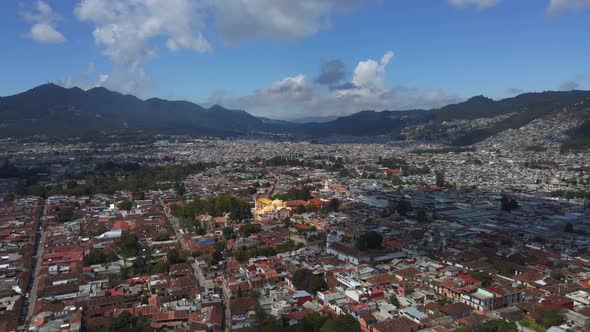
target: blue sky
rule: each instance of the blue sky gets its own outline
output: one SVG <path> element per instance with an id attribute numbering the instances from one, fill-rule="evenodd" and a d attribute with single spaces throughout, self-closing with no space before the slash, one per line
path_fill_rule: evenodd
<path id="1" fill-rule="evenodd" d="M 310 116 L 342 115 L 365 109 L 432 108 L 481 94 L 497 99 L 508 97 L 523 91 L 590 89 L 590 0 L 217 0 L 120 0 L 46 0 L 42 1 L 4 1 L 0 3 L 0 35 L 4 44 L 0 53 L 0 95 L 11 95 L 49 81 L 69 87 L 76 85 L 86 89 L 99 86 L 148 98 L 184 99 L 207 105 L 216 103 L 272 118 L 291 119 Z"/>

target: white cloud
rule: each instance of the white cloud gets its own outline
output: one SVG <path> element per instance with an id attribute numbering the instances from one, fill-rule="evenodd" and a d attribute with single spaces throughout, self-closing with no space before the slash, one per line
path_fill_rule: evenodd
<path id="1" fill-rule="evenodd" d="M 165 44 L 168 50 L 175 51 L 186 49 L 201 53 L 211 51 L 212 47 L 203 34 L 205 27 L 201 13 L 202 8 L 201 3 L 189 0 L 151 0 L 147 1 L 129 0 L 114 1 L 106 0 L 81 0 L 79 4 L 75 7 L 74 14 L 80 21 L 88 22 L 94 25 L 93 36 L 96 44 L 104 48 L 104 53 L 109 57 L 115 68 L 113 72 L 101 78 L 98 82 L 102 86 L 125 93 L 131 93 L 142 94 L 150 86 L 150 79 L 144 68 L 145 63 L 158 55 L 156 40 L 162 37 L 166 40 Z"/>
<path id="2" fill-rule="evenodd" d="M 26 21 L 32 23 L 32 25 L 27 35 L 30 38 L 43 43 L 56 44 L 63 43 L 66 39 L 55 27 L 56 23 L 60 18 L 52 9 L 48 4 L 40 0 L 38 0 L 35 5 L 35 11 L 24 12 L 23 16 Z"/>
<path id="3" fill-rule="evenodd" d="M 378 63 L 372 59 L 368 59 L 364 61 L 359 62 L 357 66 L 353 72 L 353 78 L 352 83 L 358 87 L 367 88 L 382 88 L 384 83 L 384 78 L 385 68 L 394 55 L 393 51 L 388 51 L 381 59 L 380 63 Z"/>
<path id="4" fill-rule="evenodd" d="M 486 8 L 494 6 L 502 0 L 448 0 L 450 4 L 456 7 L 461 7 L 474 6 L 480 8 Z"/>
<path id="5" fill-rule="evenodd" d="M 95 66 L 93 62 L 90 62 L 85 70 L 76 76 L 67 75 L 56 81 L 56 83 L 67 88 L 76 87 L 86 90 L 98 87 L 103 87 L 123 93 L 142 94 L 146 92 L 150 86 L 151 80 L 142 68 L 132 69 L 126 71 L 122 70 L 118 70 L 114 71 L 110 74 L 102 73 L 95 76 Z"/>
<path id="6" fill-rule="evenodd" d="M 350 8 L 362 0 L 303 0 L 299 1 L 283 0 L 203 0 L 199 1 L 187 0 L 80 0 L 74 11 L 76 19 L 93 24 L 93 39 L 104 51 L 116 68 L 107 81 L 111 81 L 117 77 L 131 79 L 136 83 L 149 79 L 144 70 L 145 63 L 158 56 L 158 43 L 161 39 L 169 51 L 191 50 L 199 53 L 211 51 L 212 47 L 205 35 L 207 31 L 207 23 L 212 22 L 217 28 L 221 40 L 230 43 L 257 37 L 268 37 L 276 39 L 288 39 L 305 37 L 316 33 L 329 22 L 330 15 L 334 10 Z M 132 82 L 122 85 L 128 87 L 137 86 Z"/>
<path id="7" fill-rule="evenodd" d="M 245 109 L 256 115 L 279 119 L 295 119 L 313 116 L 339 116 L 348 115 L 363 110 L 392 110 L 439 107 L 450 103 L 460 101 L 458 97 L 446 93 L 440 90 L 420 90 L 403 87 L 384 88 L 384 81 L 385 68 L 393 56 L 393 52 L 387 52 L 381 59 L 379 63 L 371 59 L 359 62 L 353 74 L 353 83 L 344 83 L 341 88 L 335 87 L 326 91 L 320 88 L 321 82 L 315 85 L 302 74 L 291 76 L 275 81 L 267 87 L 257 90 L 252 94 L 239 97 L 231 97 L 219 92 L 210 97 L 210 101 L 224 105 L 228 107 Z"/>
<path id="8" fill-rule="evenodd" d="M 557 15 L 565 11 L 573 10 L 574 11 L 579 11 L 587 9 L 590 9 L 590 0 L 551 0 L 547 8 L 547 14 L 551 16 Z"/>
<path id="9" fill-rule="evenodd" d="M 329 25 L 330 14 L 335 10 L 349 8 L 357 4 L 360 0 L 296 0 L 208 0 L 215 14 L 215 22 L 221 38 L 225 43 L 233 43 L 243 40 L 258 37 L 269 37 L 275 39 L 291 39 L 305 37 L 315 34 L 323 27 Z"/>
<path id="10" fill-rule="evenodd" d="M 96 43 L 105 48 L 105 54 L 117 65 L 129 67 L 136 69 L 144 64 L 146 60 L 153 58 L 157 55 L 156 48 L 152 43 L 155 38 L 162 37 L 166 38 L 166 46 L 171 50 L 189 49 L 199 52 L 206 52 L 212 49 L 210 43 L 203 37 L 204 24 L 201 17 L 199 3 L 187 0 L 153 0 L 147 1 L 125 0 L 115 2 L 108 0 L 82 0 L 76 7 L 74 12 L 78 20 L 94 23 L 93 35 Z"/>

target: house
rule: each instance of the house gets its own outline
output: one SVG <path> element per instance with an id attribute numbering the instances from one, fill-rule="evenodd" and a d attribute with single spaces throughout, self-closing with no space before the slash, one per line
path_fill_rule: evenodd
<path id="1" fill-rule="evenodd" d="M 303 306 L 304 303 L 310 301 L 312 301 L 312 294 L 311 294 L 304 290 L 298 290 L 293 294 L 293 298 L 297 301 L 297 305 L 299 306 Z"/>
<path id="2" fill-rule="evenodd" d="M 396 317 L 398 318 L 388 319 L 377 323 L 372 326 L 372 331 L 375 332 L 416 332 L 420 329 L 420 325 L 411 320 L 405 317 Z"/>
<path id="3" fill-rule="evenodd" d="M 464 303 L 453 303 L 441 307 L 440 310 L 441 313 L 452 317 L 456 319 L 459 318 L 463 318 L 469 316 L 472 312 L 472 308 Z"/>
<path id="4" fill-rule="evenodd" d="M 243 297 L 239 298 L 231 299 L 230 303 L 231 317 L 231 328 L 232 330 L 236 329 L 252 327 L 254 324 L 255 309 L 258 302 L 256 298 L 250 297 Z"/>
<path id="5" fill-rule="evenodd" d="M 365 262 L 369 262 L 369 256 L 366 254 L 354 248 L 345 245 L 339 242 L 335 242 L 328 245 L 326 252 L 329 254 L 335 255 L 339 260 L 357 265 Z"/>

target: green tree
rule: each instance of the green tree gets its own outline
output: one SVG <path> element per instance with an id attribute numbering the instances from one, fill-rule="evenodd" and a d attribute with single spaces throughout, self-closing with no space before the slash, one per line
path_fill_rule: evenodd
<path id="1" fill-rule="evenodd" d="M 312 294 L 314 294 L 318 291 L 327 289 L 327 284 L 324 278 L 323 273 L 316 273 L 306 268 L 297 270 L 293 275 L 292 280 L 293 285 L 297 289 L 303 289 L 307 291 Z"/>
<path id="2" fill-rule="evenodd" d="M 398 299 L 396 295 L 394 294 L 392 294 L 389 299 L 389 303 L 393 305 L 394 305 L 399 308 L 400 306 L 399 300 Z"/>
<path id="3" fill-rule="evenodd" d="M 240 226 L 239 231 L 243 236 L 247 236 L 246 237 L 259 232 L 261 231 L 261 225 L 257 224 L 244 224 Z"/>
<path id="4" fill-rule="evenodd" d="M 154 270 L 158 273 L 164 274 L 168 274 L 169 272 L 170 264 L 168 261 L 160 260 L 155 264 Z"/>
<path id="5" fill-rule="evenodd" d="M 85 255 L 83 259 L 84 265 L 90 265 L 101 264 L 118 260 L 118 258 L 116 254 L 112 252 L 107 252 L 103 249 L 91 249 L 88 254 Z"/>
<path id="6" fill-rule="evenodd" d="M 111 319 L 108 329 L 109 332 L 118 332 L 122 331 L 133 332 L 148 332 L 152 331 L 149 320 L 142 316 L 135 316 L 128 312 L 124 310 L 117 318 Z"/>
<path id="7" fill-rule="evenodd" d="M 328 318 L 323 316 L 316 312 L 312 313 L 304 316 L 301 324 L 303 328 L 302 332 L 303 331 L 312 332 L 319 332 L 322 326 L 327 322 Z"/>
<path id="8" fill-rule="evenodd" d="M 518 202 L 513 198 L 508 196 L 509 195 L 503 195 L 501 199 L 501 207 L 502 211 L 510 212 L 513 210 L 517 209 L 519 206 Z"/>
<path id="9" fill-rule="evenodd" d="M 320 332 L 361 332 L 360 322 L 351 315 L 347 314 L 345 315 L 340 315 L 335 319 L 329 320 L 324 324 L 320 330 Z"/>
<path id="10" fill-rule="evenodd" d="M 13 203 L 16 197 L 14 194 L 10 193 L 9 193 L 4 196 L 4 202 L 8 204 L 9 204 Z"/>
<path id="11" fill-rule="evenodd" d="M 401 198 L 397 203 L 395 208 L 397 213 L 402 216 L 406 216 L 407 214 L 413 210 L 411 203 L 404 198 Z"/>
<path id="12" fill-rule="evenodd" d="M 443 170 L 435 171 L 436 185 L 440 187 L 444 187 L 445 185 L 445 173 Z"/>
<path id="13" fill-rule="evenodd" d="M 480 272 L 476 272 L 472 274 L 471 273 L 471 277 L 482 282 L 482 286 L 485 287 L 490 286 L 493 282 L 493 277 L 488 273 L 481 271 Z"/>
<path id="14" fill-rule="evenodd" d="M 548 329 L 553 326 L 558 326 L 562 324 L 566 321 L 566 316 L 565 314 L 566 310 L 560 307 L 556 307 L 545 310 L 544 311 L 539 322 L 542 326 Z"/>
<path id="15" fill-rule="evenodd" d="M 303 204 L 299 204 L 297 207 L 296 212 L 298 214 L 302 214 L 306 212 L 306 208 L 305 207 Z"/>
<path id="16" fill-rule="evenodd" d="M 484 332 L 516 332 L 518 331 L 518 327 L 515 323 L 506 321 L 501 319 L 493 319 L 487 321 L 483 323 Z"/>
<path id="17" fill-rule="evenodd" d="M 225 238 L 226 239 L 228 240 L 236 237 L 233 227 L 228 226 L 223 228 L 223 234 Z"/>
<path id="18" fill-rule="evenodd" d="M 179 251 L 175 249 L 171 249 L 173 250 L 168 251 L 166 257 L 167 257 L 167 261 L 171 264 L 176 264 L 182 262 L 181 259 Z"/>
<path id="19" fill-rule="evenodd" d="M 286 229 L 287 228 L 291 227 L 292 223 L 291 219 L 289 218 L 291 217 L 285 217 L 283 221 L 283 225 Z"/>
<path id="20" fill-rule="evenodd" d="M 332 198 L 329 203 L 328 206 L 329 207 L 331 211 L 338 211 L 340 204 L 340 203 L 337 198 Z"/>
<path id="21" fill-rule="evenodd" d="M 425 223 L 428 222 L 428 217 L 425 209 L 421 208 L 416 211 L 416 220 L 421 223 Z"/>
<path id="22" fill-rule="evenodd" d="M 126 257 L 132 257 L 137 255 L 139 251 L 140 246 L 136 235 L 132 233 L 124 232 L 121 236 L 118 242 L 118 246 L 120 250 L 122 255 Z"/>
<path id="23" fill-rule="evenodd" d="M 123 210 L 127 211 L 131 210 L 132 206 L 132 202 L 128 200 L 124 200 L 118 204 L 117 207 L 119 210 Z"/>
<path id="24" fill-rule="evenodd" d="M 377 249 L 382 247 L 383 237 L 378 233 L 374 231 L 370 231 L 360 236 L 359 237 L 356 242 L 356 248 L 360 250 L 369 249 Z"/>
<path id="25" fill-rule="evenodd" d="M 58 213 L 58 221 L 64 223 L 62 222 L 67 222 L 73 220 L 75 215 L 72 207 L 63 207 L 65 208 L 61 208 Z"/>
<path id="26" fill-rule="evenodd" d="M 152 240 L 157 241 L 166 241 L 170 239 L 170 235 L 171 235 L 169 231 L 165 231 L 160 233 Z"/>

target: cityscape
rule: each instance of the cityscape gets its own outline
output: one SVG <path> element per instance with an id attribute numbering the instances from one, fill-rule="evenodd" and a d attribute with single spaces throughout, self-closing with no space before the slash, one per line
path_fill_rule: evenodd
<path id="1" fill-rule="evenodd" d="M 398 56 L 389 50 L 382 57 L 359 62 L 352 72 L 345 68 L 345 60 L 323 60 L 315 43 L 308 51 L 322 61 L 317 78 L 287 77 L 239 98 L 222 92 L 217 100 L 184 97 L 182 83 L 138 89 L 137 79 L 167 68 L 154 65 L 179 50 L 196 53 L 214 65 L 207 52 L 244 52 L 243 66 L 249 66 L 250 43 L 299 51 L 300 39 L 329 40 L 357 16 L 372 16 L 356 29 L 373 33 L 388 17 L 372 11 L 412 13 L 421 5 L 364 1 L 126 1 L 81 0 L 71 4 L 39 0 L 16 5 L 2 4 L 20 23 L 6 21 L 7 30 L 26 28 L 31 30 L 8 38 L 10 53 L 31 43 L 65 49 L 93 41 L 94 56 L 110 60 L 114 71 L 92 84 L 91 78 L 106 68 L 97 61 L 83 78 L 67 81 L 39 72 L 35 81 L 17 77 L 13 86 L 0 77 L 0 311 L 0 332 L 222 331 L 345 332 L 561 332 L 590 331 L 590 83 L 585 73 L 557 89 L 531 74 L 529 84 L 494 80 L 492 67 L 481 89 L 494 98 L 473 94 L 467 84 L 452 94 L 416 94 L 426 87 L 385 86 L 386 66 Z M 587 57 L 590 5 L 586 0 L 534 1 L 545 21 L 542 29 L 556 29 L 584 47 Z M 527 1 L 445 0 L 424 11 L 443 10 L 484 20 L 521 9 Z M 588 58 L 574 57 L 555 72 L 588 71 Z M 269 56 L 269 71 L 275 70 L 275 61 L 290 61 L 295 68 L 307 60 Z M 511 93 L 495 93 L 495 84 L 523 85 Z M 92 24 L 84 42 L 71 24 Z M 547 35 L 528 42 L 533 50 L 537 42 L 555 46 Z M 46 60 L 70 68 L 49 49 Z M 448 76 L 449 87 L 461 80 Z M 523 26 L 523 35 L 537 36 Z M 233 85 L 220 79 L 210 83 Z"/>

